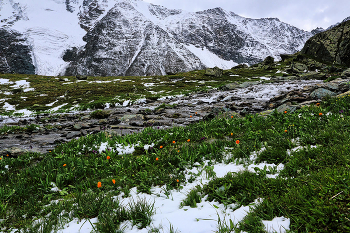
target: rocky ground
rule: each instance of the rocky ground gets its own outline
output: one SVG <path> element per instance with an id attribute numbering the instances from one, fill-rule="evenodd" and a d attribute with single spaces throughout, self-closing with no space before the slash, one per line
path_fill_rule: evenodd
<path id="1" fill-rule="evenodd" d="M 326 95 L 336 96 L 348 92 L 350 88 L 350 78 L 341 78 L 325 83 L 321 80 L 302 80 L 298 77 L 289 76 L 289 77 L 268 78 L 268 83 L 256 82 L 247 82 L 239 84 L 231 83 L 225 86 L 220 90 L 215 89 L 210 91 L 196 93 L 186 96 L 166 97 L 156 100 L 144 99 L 130 106 L 120 106 L 103 110 L 78 112 L 61 114 L 44 114 L 33 117 L 20 118 L 10 117 L 0 117 L 0 126 L 7 125 L 27 126 L 33 124 L 40 126 L 21 133 L 1 133 L 0 138 L 0 156 L 7 155 L 14 156 L 27 151 L 45 153 L 53 149 L 57 145 L 85 135 L 105 131 L 111 134 L 123 135 L 141 131 L 146 127 L 163 128 L 186 125 L 203 120 L 208 120 L 218 115 L 229 117 L 233 115 L 243 116 L 249 113 L 258 113 L 264 116 L 271 113 L 275 109 L 281 112 L 287 111 L 292 112 L 306 105 L 316 104 Z"/>

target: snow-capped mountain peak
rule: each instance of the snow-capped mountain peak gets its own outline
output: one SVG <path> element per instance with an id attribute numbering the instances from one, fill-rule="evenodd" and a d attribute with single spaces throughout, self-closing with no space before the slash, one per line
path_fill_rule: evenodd
<path id="1" fill-rule="evenodd" d="M 305 42 L 312 34 L 282 22 L 275 18 L 252 19 L 243 17 L 219 7 L 197 12 L 187 12 L 182 10 L 170 9 L 138 0 L 0 0 L 0 27 L 9 31 L 17 31 L 24 36 L 31 52 L 32 62 L 35 67 L 35 72 L 42 75 L 75 74 L 98 75 L 151 75 L 173 73 L 216 66 L 227 69 L 239 63 L 255 63 L 261 61 L 267 56 L 272 56 L 278 60 L 281 53 L 293 53 L 301 49 Z M 0 63 L 7 65 L 3 57 L 4 62 Z"/>

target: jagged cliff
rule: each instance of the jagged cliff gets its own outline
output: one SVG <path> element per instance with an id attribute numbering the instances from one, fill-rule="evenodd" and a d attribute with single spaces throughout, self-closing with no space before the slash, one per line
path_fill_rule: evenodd
<path id="1" fill-rule="evenodd" d="M 301 51 L 302 54 L 306 54 L 324 62 L 337 64 L 341 65 L 350 66 L 350 21 L 344 21 L 336 26 L 326 31 L 320 33 L 314 36 L 307 41 L 305 45 Z"/>

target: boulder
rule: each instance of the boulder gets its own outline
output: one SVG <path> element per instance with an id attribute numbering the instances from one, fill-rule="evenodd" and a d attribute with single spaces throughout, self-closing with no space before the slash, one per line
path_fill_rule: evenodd
<path id="1" fill-rule="evenodd" d="M 324 88 L 319 88 L 315 90 L 310 94 L 311 99 L 312 98 L 315 99 L 321 99 L 327 96 L 334 96 L 337 94 L 333 92 Z"/>
<path id="2" fill-rule="evenodd" d="M 328 30 L 317 34 L 309 39 L 305 44 L 303 48 L 300 53 L 310 56 L 325 63 L 337 64 L 341 65 L 350 66 L 350 21 L 345 21 L 337 26 L 332 28 Z"/>
<path id="3" fill-rule="evenodd" d="M 0 156 L 5 156 L 5 158 L 8 154 L 8 157 L 13 157 L 17 158 L 20 155 L 28 152 L 28 150 L 19 148 L 17 147 L 11 147 L 13 148 L 8 148 L 4 150 L 0 151 Z"/>
<path id="4" fill-rule="evenodd" d="M 280 54 L 281 60 L 283 62 L 284 62 L 289 59 L 293 59 L 295 56 L 296 55 L 288 54 Z"/>
<path id="5" fill-rule="evenodd" d="M 215 68 L 207 68 L 205 72 L 205 75 L 210 76 L 218 77 L 222 77 L 223 73 L 223 70 L 217 67 L 213 67 Z"/>
<path id="6" fill-rule="evenodd" d="M 286 113 L 291 113 L 296 111 L 299 108 L 298 105 L 292 105 L 285 103 L 287 104 L 283 104 L 277 108 L 276 107 L 277 112 L 284 113 L 286 111 L 288 112 Z"/>
<path id="7" fill-rule="evenodd" d="M 77 131 L 71 131 L 73 132 L 69 132 L 66 136 L 66 139 L 71 139 L 76 137 L 80 137 L 81 136 L 81 132 Z"/>
<path id="8" fill-rule="evenodd" d="M 312 71 L 301 75 L 300 78 L 304 80 L 315 79 L 325 80 L 327 78 L 325 74 L 323 73 L 318 72 L 314 71 Z"/>
<path id="9" fill-rule="evenodd" d="M 341 77 L 344 78 L 350 77 L 350 68 L 346 69 L 346 70 L 342 72 Z"/>
<path id="10" fill-rule="evenodd" d="M 307 71 L 307 66 L 305 64 L 301 63 L 295 63 L 294 66 L 295 69 L 299 71 L 299 73 L 304 72 L 306 69 Z"/>
<path id="11" fill-rule="evenodd" d="M 248 65 L 243 63 L 244 64 L 240 64 L 231 68 L 232 69 L 237 69 L 248 68 L 249 66 Z"/>
<path id="12" fill-rule="evenodd" d="M 268 56 L 264 59 L 263 64 L 266 65 L 270 65 L 274 63 L 274 58 L 270 56 Z"/>

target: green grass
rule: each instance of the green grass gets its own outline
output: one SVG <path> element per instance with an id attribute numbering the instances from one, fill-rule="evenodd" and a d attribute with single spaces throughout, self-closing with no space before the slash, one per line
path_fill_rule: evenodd
<path id="1" fill-rule="evenodd" d="M 350 170 L 350 96 L 340 98 L 327 98 L 318 106 L 305 107 L 294 113 L 283 114 L 275 112 L 266 118 L 256 115 L 249 115 L 243 118 L 231 117 L 216 118 L 211 121 L 204 121 L 185 127 L 177 127 L 166 130 L 156 130 L 148 127 L 142 132 L 121 137 L 101 133 L 80 138 L 59 146 L 49 154 L 25 154 L 17 158 L 3 157 L 0 161 L 0 219 L 7 219 L 0 223 L 1 227 L 25 229 L 30 232 L 37 231 L 41 226 L 47 233 L 73 218 L 86 219 L 98 217 L 97 231 L 104 232 L 119 229 L 121 221 L 129 220 L 135 225 L 141 228 L 150 224 L 150 218 L 154 212 L 152 203 L 148 203 L 144 200 L 136 200 L 128 206 L 121 205 L 120 201 L 110 198 L 123 193 L 127 196 L 131 187 L 137 187 L 138 192 L 150 193 L 150 187 L 163 184 L 166 190 L 179 189 L 185 184 L 185 169 L 209 159 L 211 164 L 222 161 L 237 163 L 239 159 L 247 159 L 250 153 L 265 148 L 257 157 L 256 162 L 281 163 L 285 166 L 276 179 L 267 178 L 265 174 L 272 174 L 276 172 L 258 168 L 255 173 L 248 172 L 228 173 L 224 178 L 216 178 L 210 165 L 203 171 L 211 180 L 207 185 L 199 186 L 189 193 L 182 206 L 187 205 L 194 207 L 207 195 L 207 201 L 215 200 L 226 205 L 235 203 L 237 208 L 251 203 L 259 197 L 263 200 L 239 225 L 231 226 L 220 225 L 220 232 L 239 231 L 262 232 L 261 219 L 270 220 L 277 216 L 284 216 L 291 219 L 291 231 L 296 232 L 345 232 L 350 230 L 349 212 L 350 190 L 349 184 Z M 123 155 L 114 152 L 116 143 L 127 145 L 138 145 L 134 153 Z M 96 146 L 106 142 L 110 149 L 99 153 Z M 224 159 L 224 147 L 230 147 L 231 157 Z M 291 154 L 287 152 L 298 144 L 304 148 Z M 55 183 L 62 192 L 51 192 L 51 182 Z M 154 143 L 153 147 L 146 150 L 142 146 Z M 103 187 L 97 188 L 97 182 L 101 182 Z M 43 220 L 36 224 L 32 223 L 37 219 Z M 193 174 L 194 178 L 199 174 Z"/>
<path id="2" fill-rule="evenodd" d="M 10 115 L 17 114 L 12 110 L 7 112 L 2 108 L 6 102 L 11 105 L 15 106 L 16 110 L 27 109 L 36 113 L 49 112 L 52 108 L 67 104 L 56 111 L 63 112 L 73 109 L 79 110 L 96 109 L 101 109 L 105 108 L 107 103 L 111 106 L 121 105 L 126 99 L 132 102 L 142 98 L 155 99 L 164 96 L 177 95 L 182 94 L 186 95 L 195 91 L 205 91 L 211 88 L 218 88 L 230 82 L 246 82 L 248 78 L 270 74 L 274 74 L 277 70 L 268 71 L 260 69 L 249 70 L 247 69 L 240 69 L 238 70 L 225 70 L 222 77 L 213 79 L 211 76 L 206 76 L 204 70 L 192 71 L 174 75 L 143 77 L 130 76 L 116 77 L 88 77 L 87 80 L 78 80 L 74 77 L 68 76 L 56 77 L 52 77 L 37 75 L 11 74 L 0 74 L 0 79 L 7 79 L 11 82 L 25 80 L 30 83 L 30 88 L 34 88 L 34 91 L 26 91 L 22 88 L 12 89 L 11 84 L 0 84 L 0 100 L 3 99 L 6 101 L 0 101 L 0 115 Z M 235 74 L 240 76 L 229 76 Z M 10 91 L 11 95 L 5 93 Z M 53 106 L 45 106 L 51 104 Z"/>
<path id="3" fill-rule="evenodd" d="M 200 201 L 216 201 L 228 206 L 235 204 L 234 209 L 248 205 L 260 198 L 261 202 L 239 224 L 227 223 L 219 218 L 217 232 L 263 232 L 262 220 L 270 220 L 281 215 L 291 219 L 291 232 L 346 232 L 350 230 L 349 202 L 350 198 L 349 178 L 350 158 L 350 95 L 340 98 L 325 98 L 319 106 L 307 106 L 293 113 L 284 114 L 275 112 L 268 116 L 248 115 L 242 118 L 221 115 L 210 121 L 203 121 L 184 127 L 176 127 L 165 130 L 147 128 L 141 132 L 124 136 L 110 135 L 106 132 L 87 136 L 58 146 L 49 154 L 27 153 L 18 157 L 2 156 L 0 162 L 0 220 L 0 226 L 5 232 L 20 228 L 23 232 L 52 232 L 75 218 L 85 221 L 98 217 L 98 223 L 94 225 L 94 230 L 100 232 L 124 232 L 120 224 L 127 219 L 139 229 L 150 225 L 155 205 L 143 199 L 135 200 L 126 205 L 114 197 L 123 193 L 124 197 L 129 196 L 131 188 L 136 187 L 137 191 L 150 194 L 153 186 L 162 186 L 167 196 L 172 189 L 181 190 L 186 183 L 191 183 L 201 174 L 192 173 L 186 181 L 186 169 L 208 161 L 202 172 L 211 181 L 190 191 L 179 207 L 188 206 L 195 208 Z M 60 111 L 64 112 L 75 106 L 80 110 L 104 108 L 106 103 L 122 104 L 124 100 L 134 101 L 140 98 L 156 99 L 165 95 L 188 94 L 192 92 L 222 86 L 230 82 L 244 82 L 255 77 L 273 74 L 288 63 L 282 63 L 272 70 L 264 70 L 257 68 L 224 71 L 223 77 L 214 79 L 204 75 L 204 71 L 194 71 L 174 75 L 150 77 L 88 77 L 87 81 L 77 82 L 74 77 L 60 77 L 68 81 L 37 75 L 24 75 L 2 74 L 0 77 L 15 81 L 26 79 L 35 91 L 24 92 L 15 89 L 10 96 L 0 92 L 0 98 L 20 109 L 28 109 L 38 111 L 50 111 L 45 105 L 56 101 L 52 108 L 67 103 Z M 217 162 L 251 164 L 248 156 L 257 151 L 255 163 L 265 162 L 285 165 L 276 178 L 268 178 L 267 175 L 276 173 L 276 169 L 257 169 L 253 172 L 228 173 L 225 177 L 217 178 L 212 166 Z M 37 125 L 22 126 L 3 126 L 0 130 L 1 134 L 32 131 L 37 129 Z M 116 144 L 135 147 L 133 154 L 120 154 L 116 152 Z M 90 117 L 101 118 L 107 117 L 109 113 L 103 110 L 95 110 Z M 101 152 L 97 151 L 101 143 L 107 143 L 109 149 Z M 2 115 L 14 115 L 13 111 L 0 110 Z M 10 91 L 9 85 L 0 85 L 1 91 Z M 176 232 L 176 226 L 170 225 L 169 232 Z M 175 106 L 164 104 L 158 108 L 171 108 Z M 52 192 L 53 184 L 59 188 L 59 192 Z M 108 83 L 98 83 L 92 81 L 113 81 Z M 290 152 L 298 146 L 303 147 L 297 151 Z M 149 232 L 161 232 L 156 227 Z M 149 149 L 144 149 L 145 145 L 152 145 Z M 149 86 L 144 83 L 156 83 Z M 97 188 L 99 181 L 103 185 Z M 0 101 L 0 108 L 5 104 Z M 47 95 L 44 99 L 41 94 Z"/>

